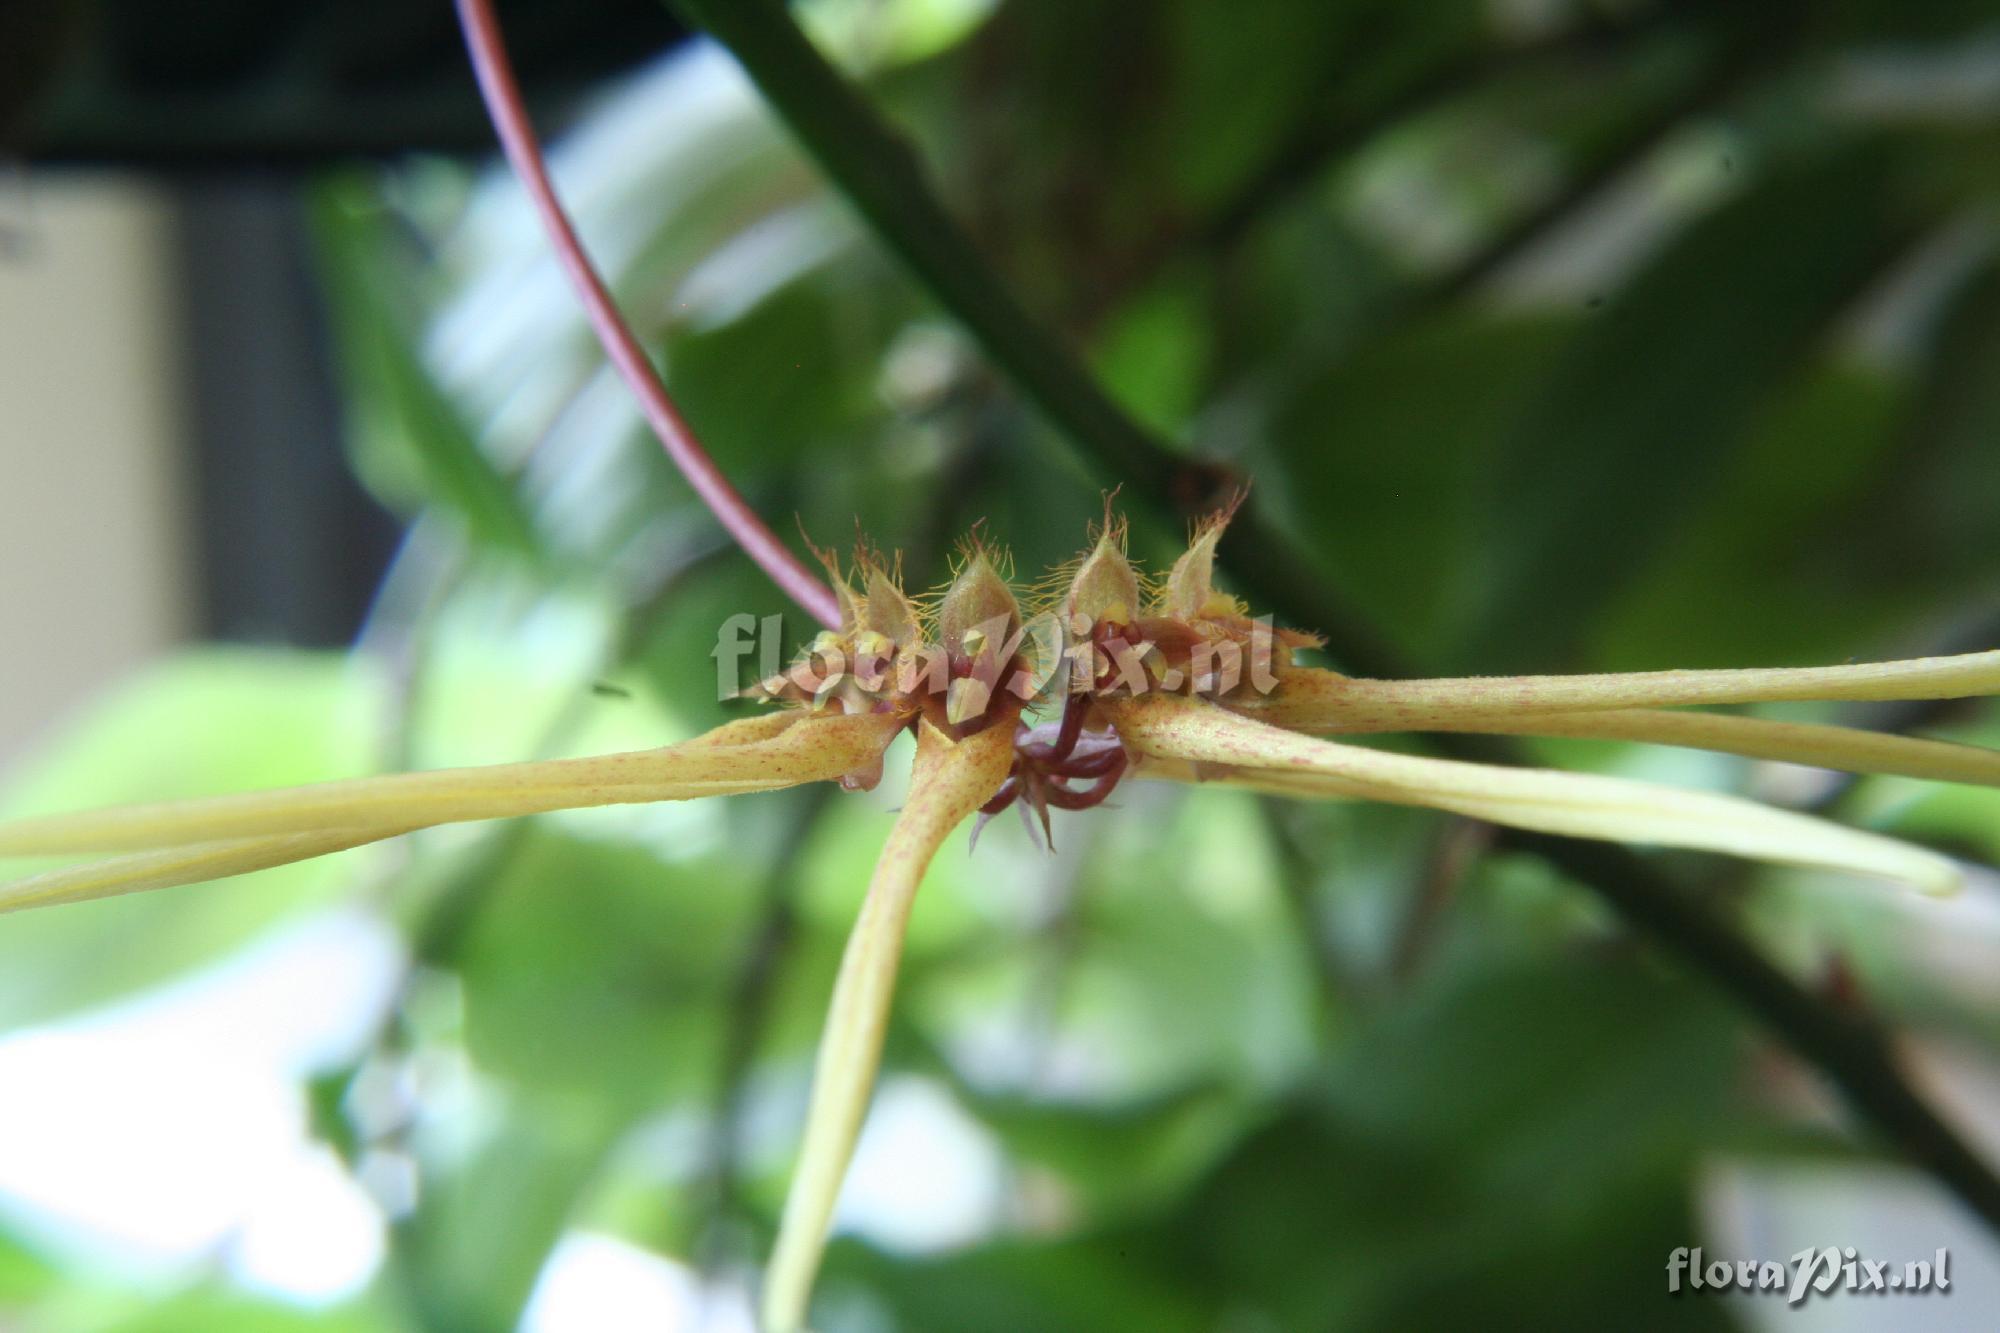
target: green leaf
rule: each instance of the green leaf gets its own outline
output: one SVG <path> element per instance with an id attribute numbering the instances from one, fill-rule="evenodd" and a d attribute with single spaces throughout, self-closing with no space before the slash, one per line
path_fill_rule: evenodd
<path id="1" fill-rule="evenodd" d="M 381 681 L 362 664 L 333 655 L 233 649 L 184 652 L 126 683 L 31 758 L 13 780 L 2 809 L 7 816 L 206 795 L 363 775 L 370 771 L 384 697 Z M 0 1022 L 20 1025 L 128 993 L 222 956 L 275 923 L 340 895 L 375 849 L 362 850 L 205 885 L 11 915 L 0 921 Z"/>
<path id="2" fill-rule="evenodd" d="M 828 1250 L 816 1308 L 827 1312 L 839 1307 L 845 1282 L 864 1281 L 870 1297 L 887 1305 L 903 1329 L 959 1333 L 1019 1333 L 1023 1330 L 1090 1330 L 1094 1333 L 1199 1333 L 1216 1328 L 1208 1300 L 1179 1291 L 1117 1244 L 1007 1240 L 940 1258 L 919 1259 L 876 1252 L 850 1241 L 836 1241 Z"/>
<path id="3" fill-rule="evenodd" d="M 1349 355 L 1310 378 L 1280 403 L 1272 430 L 1274 471 L 1263 497 L 1282 508 L 1287 523 L 1303 533 L 1353 598 L 1413 651 L 1433 658 L 1461 622 L 1467 574 L 1487 556 L 1480 530 L 1497 425 L 1518 416 L 1574 334 L 1571 320 L 1450 316 L 1418 322 L 1354 347 Z"/>
<path id="4" fill-rule="evenodd" d="M 498 1333 L 515 1328 L 535 1281 L 620 1134 L 631 1127 L 630 1109 L 613 1100 L 530 1095 L 509 1098 L 501 1121 L 467 1158 L 442 1169 L 427 1169 L 417 1210 L 398 1225 L 393 1236 L 399 1284 L 423 1328 Z"/>
<path id="5" fill-rule="evenodd" d="M 356 472 L 384 503 L 406 514 L 435 503 L 458 515 L 478 545 L 518 555 L 532 555 L 540 549 L 533 522 L 508 479 L 483 452 L 469 427 L 435 382 L 417 352 L 416 317 L 391 241 L 386 214 L 371 190 L 350 177 L 325 182 L 310 196 L 312 221 L 319 251 L 322 288 L 329 304 L 351 423 L 350 448 Z"/>
<path id="6" fill-rule="evenodd" d="M 1198 407 L 1214 339 L 1204 310 L 1208 295 L 1198 277 L 1181 271 L 1155 284 L 1112 314 L 1100 335 L 1091 359 L 1094 372 L 1124 407 L 1148 427 L 1169 437 L 1178 435 Z"/>
<path id="7" fill-rule="evenodd" d="M 1900 233 L 1887 158 L 1871 147 L 1841 150 L 1803 167 L 1778 170 L 1693 224 L 1629 283 L 1574 344 L 1536 400 L 1507 427 L 1491 478 L 1478 618 L 1459 657 L 1482 671 L 1560 668 L 1606 608 L 1709 499 L 1753 412 L 1796 373 L 1802 356 L 1827 323 L 1880 267 Z"/>
<path id="8" fill-rule="evenodd" d="M 1197 1086 L 1139 1101 L 1108 1105 L 989 1094 L 960 1086 L 956 1095 L 966 1108 L 998 1136 L 1013 1161 L 1052 1169 L 1077 1195 L 1076 1202 L 1093 1216 L 1107 1216 L 1141 1207 L 1158 1208 L 1239 1134 L 1249 1112 L 1245 1099 L 1217 1085 Z"/>
<path id="9" fill-rule="evenodd" d="M 58 1288 L 62 1279 L 57 1268 L 18 1242 L 10 1235 L 0 1233 L 0 1311 L 12 1312 L 40 1299 Z"/>
<path id="10" fill-rule="evenodd" d="M 457 960 L 465 988 L 467 1042 L 476 1064 L 488 1074 L 523 1087 L 558 1090 L 636 1108 L 709 1087 L 716 1066 L 719 1025 L 755 897 L 751 872 L 715 854 L 668 860 L 638 845 L 604 838 L 606 820 L 577 814 L 562 831 L 545 819 L 529 830 L 491 885 Z M 659 838 L 711 845 L 724 835 L 720 810 L 695 802 L 637 812 L 632 818 L 659 825 Z"/>
<path id="11" fill-rule="evenodd" d="M 1986 537 L 2000 506 L 2000 472 L 1986 451 L 2000 433 L 2000 271 L 1988 266 L 1955 292 L 1921 349 L 1915 380 L 1863 367 L 1827 367 L 1776 397 L 1725 470 L 1715 501 L 1672 551 L 1643 576 L 1603 629 L 1593 660 L 1607 668 L 1841 661 L 1860 653 L 1894 654 L 1928 650 L 1933 626 L 1956 603 L 1978 598 L 2000 569 L 2000 550 Z"/>
<path id="12" fill-rule="evenodd" d="M 1613 1327 L 1645 1308 L 1648 1328 L 1729 1328 L 1714 1304 L 1662 1301 L 1661 1261 L 1676 1246 L 1699 1242 L 1686 1182 L 1697 1154 L 1739 1138 L 1726 1108 L 1739 1071 L 1736 1034 L 1715 998 L 1612 957 L 1502 963 L 1436 979 L 1365 1024 L 1302 1095 L 1284 1102 L 1191 1186 L 1114 1225 L 1000 1239 L 939 1259 L 880 1255 L 850 1241 L 831 1247 L 820 1309 L 831 1318 L 856 1280 L 910 1328 L 1167 1328 L 1233 1326 L 1349 1330 L 1491 1326 L 1494 1320 L 1542 1326 Z"/>
<path id="13" fill-rule="evenodd" d="M 738 275 L 754 300 L 724 320 L 666 330 L 665 378 L 670 391 L 720 465 L 740 484 L 746 485 L 861 448 L 881 423 L 878 378 L 890 338 L 916 308 L 906 293 L 874 281 L 877 261 L 852 251 L 844 218 L 825 219 L 814 209 L 812 227 L 827 232 L 827 254 L 772 291 L 757 291 L 754 270 Z"/>
<path id="14" fill-rule="evenodd" d="M 1167 147 L 1161 152 L 1165 173 L 1186 203 L 1198 209 L 1222 199 L 1250 171 L 1280 155 L 1298 125 L 1309 120 L 1333 89 L 1342 100 L 1350 96 L 1344 81 L 1330 77 L 1354 52 L 1356 27 L 1376 23 L 1376 56 L 1382 55 L 1380 27 L 1397 12 L 1375 4 L 1328 2 L 1301 6 L 1285 0 L 1256 0 L 1223 6 L 1197 2 L 1165 5 L 1168 75 L 1160 82 L 1169 95 L 1155 129 Z M 1411 28 L 1422 30 L 1447 6 L 1434 4 Z"/>
<path id="15" fill-rule="evenodd" d="M 166 1298 L 132 1297 L 125 1313 L 87 1324 L 91 1333 L 398 1333 L 402 1326 L 379 1311 L 363 1306 L 307 1309 L 224 1290 L 197 1290 Z"/>
<path id="16" fill-rule="evenodd" d="M 2000 544 L 1992 540 L 1996 514 L 2000 516 L 2000 467 L 1993 454 L 2000 437 L 2000 264 L 1988 262 L 1954 293 L 1927 342 L 1907 420 L 1892 428 L 1901 447 L 1857 498 L 1847 517 L 1847 539 L 1839 574 L 1878 595 L 1908 597 L 1914 588 L 1975 599 L 2000 569 Z"/>
<path id="17" fill-rule="evenodd" d="M 1855 368 L 1827 367 L 1780 391 L 1746 430 L 1741 446 L 1723 463 L 1710 501 L 1681 537 L 1633 582 L 1594 635 L 1592 662 L 1609 670 L 1841 662 L 1895 630 L 1931 614 L 1931 603 L 1903 578 L 1882 579 L 1857 568 L 1856 548 L 1894 540 L 1875 501 L 1897 464 L 1900 419 L 1910 396 L 1884 375 Z"/>
<path id="18" fill-rule="evenodd" d="M 1218 1291 L 1282 1328 L 1418 1328 L 1524 1321 L 1571 1327 L 1614 1326 L 1642 1301 L 1660 1327 L 1713 1327 L 1717 1317 L 1705 1306 L 1659 1303 L 1660 1264 L 1667 1251 L 1694 1238 L 1685 1184 L 1693 1155 L 1727 1125 L 1721 1111 L 1735 1078 L 1737 1045 L 1715 999 L 1636 969 L 1626 960 L 1573 960 L 1510 965 L 1444 979 L 1383 1014 L 1338 1055 L 1319 1091 L 1254 1135 L 1185 1200 L 1164 1256 L 1181 1283 Z"/>

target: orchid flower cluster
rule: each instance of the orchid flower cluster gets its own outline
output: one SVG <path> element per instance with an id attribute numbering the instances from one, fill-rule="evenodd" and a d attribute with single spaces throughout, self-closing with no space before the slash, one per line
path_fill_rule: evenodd
<path id="1" fill-rule="evenodd" d="M 1302 799 L 1350 798 L 1423 806 L 1537 832 L 1704 850 L 1893 880 L 1938 893 L 1957 885 L 1956 864 L 1927 849 L 1737 797 L 1587 773 L 1495 766 L 1394 753 L 1325 738 L 1328 734 L 1453 731 L 1648 741 L 1851 771 L 2000 786 L 2000 753 L 1980 747 L 1690 709 L 1764 702 L 1957 698 L 2000 693 L 2000 652 L 1823 668 L 1416 680 L 1359 680 L 1294 660 L 1315 638 L 1262 620 L 1214 583 L 1214 559 L 1228 513 L 1206 520 L 1164 578 L 1147 581 L 1128 559 L 1124 527 L 1108 517 L 1085 554 L 1032 589 L 1017 592 L 1000 554 L 969 544 L 949 587 L 925 599 L 906 595 L 895 566 L 864 548 L 846 568 L 824 555 L 840 614 L 793 668 L 749 688 L 766 710 L 678 744 L 633 753 L 404 774 L 0 823 L 0 856 L 99 856 L 0 886 L 0 911 L 57 904 L 238 875 L 446 824 L 593 806 L 745 794 L 825 781 L 865 789 L 881 778 L 886 749 L 905 731 L 917 735 L 910 791 L 889 832 L 841 963 L 818 1052 L 803 1142 L 766 1279 L 762 1322 L 771 1333 L 802 1329 L 833 1210 L 875 1083 L 906 925 L 925 871 L 952 830 L 1018 803 L 1048 830 L 1049 811 L 1092 808 L 1125 779 L 1216 783 Z"/>

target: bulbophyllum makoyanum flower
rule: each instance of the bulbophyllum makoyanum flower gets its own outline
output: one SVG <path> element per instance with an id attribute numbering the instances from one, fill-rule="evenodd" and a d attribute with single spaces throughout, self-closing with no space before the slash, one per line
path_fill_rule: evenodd
<path id="1" fill-rule="evenodd" d="M 1742 798 L 1589 773 L 1495 766 L 1394 753 L 1326 738 L 1341 733 L 1461 731 L 1657 742 L 1861 772 L 2000 786 L 2000 752 L 1959 744 L 1687 709 L 1777 701 L 1928 699 L 2000 694 L 2000 651 L 1840 667 L 1425 680 L 1360 680 L 1294 661 L 1312 636 L 1271 626 L 1214 583 L 1214 554 L 1228 514 L 1206 520 L 1166 576 L 1150 587 L 1126 556 L 1123 527 L 1109 518 L 1086 554 L 1023 598 L 990 548 L 969 545 L 949 586 L 929 600 L 907 597 L 893 567 L 864 549 L 845 570 L 826 556 L 840 617 L 790 670 L 750 688 L 764 710 L 675 746 L 596 757 L 404 774 L 0 823 L 0 856 L 103 856 L 0 885 L 0 911 L 50 905 L 219 878 L 333 852 L 441 824 L 601 805 L 748 794 L 818 781 L 872 787 L 892 741 L 907 730 L 917 735 L 909 794 L 889 831 L 838 973 L 816 1062 L 804 1139 L 765 1283 L 763 1325 L 774 1333 L 801 1329 L 837 1195 L 872 1094 L 907 920 L 926 869 L 951 831 L 1018 803 L 1047 832 L 1050 810 L 1086 811 L 1127 780 L 1221 783 L 1302 799 L 1351 798 L 1424 806 L 1545 833 L 1695 849 L 1876 877 L 1942 893 L 1958 882 L 1954 862 L 1924 848 Z"/>

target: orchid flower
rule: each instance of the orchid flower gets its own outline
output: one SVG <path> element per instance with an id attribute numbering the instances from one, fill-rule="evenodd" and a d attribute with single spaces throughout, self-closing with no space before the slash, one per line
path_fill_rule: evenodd
<path id="1" fill-rule="evenodd" d="M 1683 709 L 1777 701 L 1945 698 L 2000 694 L 2000 652 L 1834 668 L 1404 681 L 1358 680 L 1294 661 L 1316 638 L 1263 620 L 1214 584 L 1215 551 L 1230 514 L 1209 517 L 1165 577 L 1149 585 L 1127 556 L 1124 528 L 1109 515 L 1080 560 L 1037 583 L 1025 611 L 1000 552 L 969 544 L 951 583 L 933 599 L 906 595 L 896 565 L 865 548 L 821 584 L 744 503 L 692 436 L 615 307 L 556 199 L 507 62 L 489 0 L 457 0 L 462 25 L 495 125 L 609 354 L 687 479 L 748 554 L 825 628 L 793 667 L 744 691 L 768 709 L 679 744 L 624 754 L 412 773 L 0 823 L 0 857 L 94 857 L 0 885 L 0 912 L 232 877 L 445 824 L 606 805 L 741 795 L 824 781 L 866 790 L 881 778 L 887 748 L 906 730 L 918 739 L 909 793 L 889 832 L 839 968 L 815 1065 L 801 1150 L 765 1279 L 761 1321 L 768 1333 L 802 1331 L 832 1216 L 876 1080 L 906 927 L 926 870 L 953 829 L 1017 805 L 1047 833 L 1052 809 L 1088 811 L 1128 778 L 1235 785 L 1300 799 L 1363 799 L 1443 809 L 1493 823 L 1577 837 L 1707 850 L 1951 890 L 1959 876 L 1951 860 L 1910 844 L 1739 798 L 1593 774 L 1477 764 L 1398 754 L 1326 738 L 1330 735 L 1398 731 L 1464 731 L 1657 742 L 1843 769 L 2000 786 L 2000 753 L 1975 747 Z"/>
<path id="2" fill-rule="evenodd" d="M 846 569 L 824 555 L 840 617 L 792 668 L 745 691 L 769 709 L 680 744 L 632 753 L 396 775 L 0 823 L 0 856 L 109 855 L 0 885 L 0 910 L 55 904 L 236 875 L 445 824 L 600 805 L 746 794 L 823 781 L 872 788 L 890 742 L 907 730 L 918 736 L 909 794 L 889 833 L 839 969 L 818 1054 L 803 1144 L 766 1281 L 763 1321 L 770 1333 L 802 1330 L 830 1219 L 875 1083 L 906 924 L 927 867 L 954 828 L 1019 802 L 1047 830 L 1050 810 L 1092 808 L 1126 777 L 1239 786 L 1299 799 L 1350 798 L 1432 807 L 1503 825 L 1579 837 L 1699 849 L 1904 882 L 1933 893 L 1952 889 L 1959 875 L 1951 860 L 1913 845 L 1729 795 L 1591 774 L 1439 760 L 1358 746 L 1313 733 L 1463 730 L 1653 741 L 1839 768 L 2000 786 L 2000 751 L 1851 730 L 1671 709 L 1773 701 L 1942 698 L 2000 693 L 2000 652 L 1829 668 L 1399 681 L 1356 680 L 1294 661 L 1313 636 L 1272 627 L 1214 584 L 1214 553 L 1227 513 L 1201 524 L 1188 550 L 1151 592 L 1127 556 L 1123 526 L 1109 519 L 1081 560 L 1044 581 L 1044 603 L 1025 612 L 996 552 L 969 546 L 954 580 L 933 600 L 908 598 L 893 567 L 864 548 Z"/>

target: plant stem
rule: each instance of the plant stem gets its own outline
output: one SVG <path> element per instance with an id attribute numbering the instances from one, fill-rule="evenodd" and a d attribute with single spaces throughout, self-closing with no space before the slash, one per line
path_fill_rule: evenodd
<path id="1" fill-rule="evenodd" d="M 733 53 L 777 113 L 876 233 L 1069 440 L 1072 464 L 1087 459 L 1097 477 L 1122 480 L 1151 502 L 1184 516 L 1206 511 L 1237 482 L 1228 470 L 1174 450 L 1149 434 L 1114 403 L 1069 351 L 1015 299 L 933 192 L 912 150 L 818 52 L 775 0 L 674 0 L 683 13 Z M 1719 986 L 1840 1089 L 1853 1109 L 1993 1227 L 2000 1231 L 2000 1179 L 1910 1085 L 1877 1026 L 1823 1005 L 1708 909 L 1696 905 L 1636 856 L 1621 847 L 1511 832 L 1502 842 L 1539 856 L 1598 894 L 1629 924 Z M 1236 518 L 1222 553 L 1243 591 L 1328 635 L 1330 650 L 1349 667 L 1372 676 L 1414 676 L 1366 621 L 1352 612 L 1296 550 L 1246 505 Z M 1519 748 L 1487 737 L 1440 736 L 1437 747 L 1455 756 L 1489 762 L 1520 762 Z"/>
<path id="2" fill-rule="evenodd" d="M 1713 911 L 1697 905 L 1623 847 L 1506 830 L 1499 842 L 1535 854 L 1577 881 L 1588 885 L 1629 923 L 1698 970 L 1737 1001 L 1837 1087 L 1853 1110 L 1995 1230 L 2000 1232 L 2000 1177 L 1914 1088 L 1896 1058 L 1890 1035 L 1867 1014 L 1825 1003 L 1776 967 Z"/>
<path id="3" fill-rule="evenodd" d="M 1105 469 L 1149 486 L 1189 485 L 1197 508 L 1220 491 L 1214 469 L 1168 450 L 1117 408 L 1087 373 L 1010 294 L 932 192 L 912 148 L 885 125 L 840 74 L 827 64 L 779 4 L 761 0 L 674 0 L 683 14 L 734 53 L 765 97 L 885 243 L 898 253 L 940 303 L 973 330 L 989 356 L 1020 382 L 1041 410 Z M 1070 455 L 1081 477 L 1092 471 L 1081 454 Z"/>
<path id="4" fill-rule="evenodd" d="M 531 197 L 550 240 L 609 359 L 639 401 L 647 421 L 686 480 L 725 529 L 786 594 L 828 628 L 838 628 L 841 616 L 834 594 L 775 535 L 719 469 L 674 405 L 657 371 L 624 320 L 599 273 L 591 263 L 553 189 L 489 0 L 457 0 L 457 11 L 481 93 L 508 160 Z"/>

